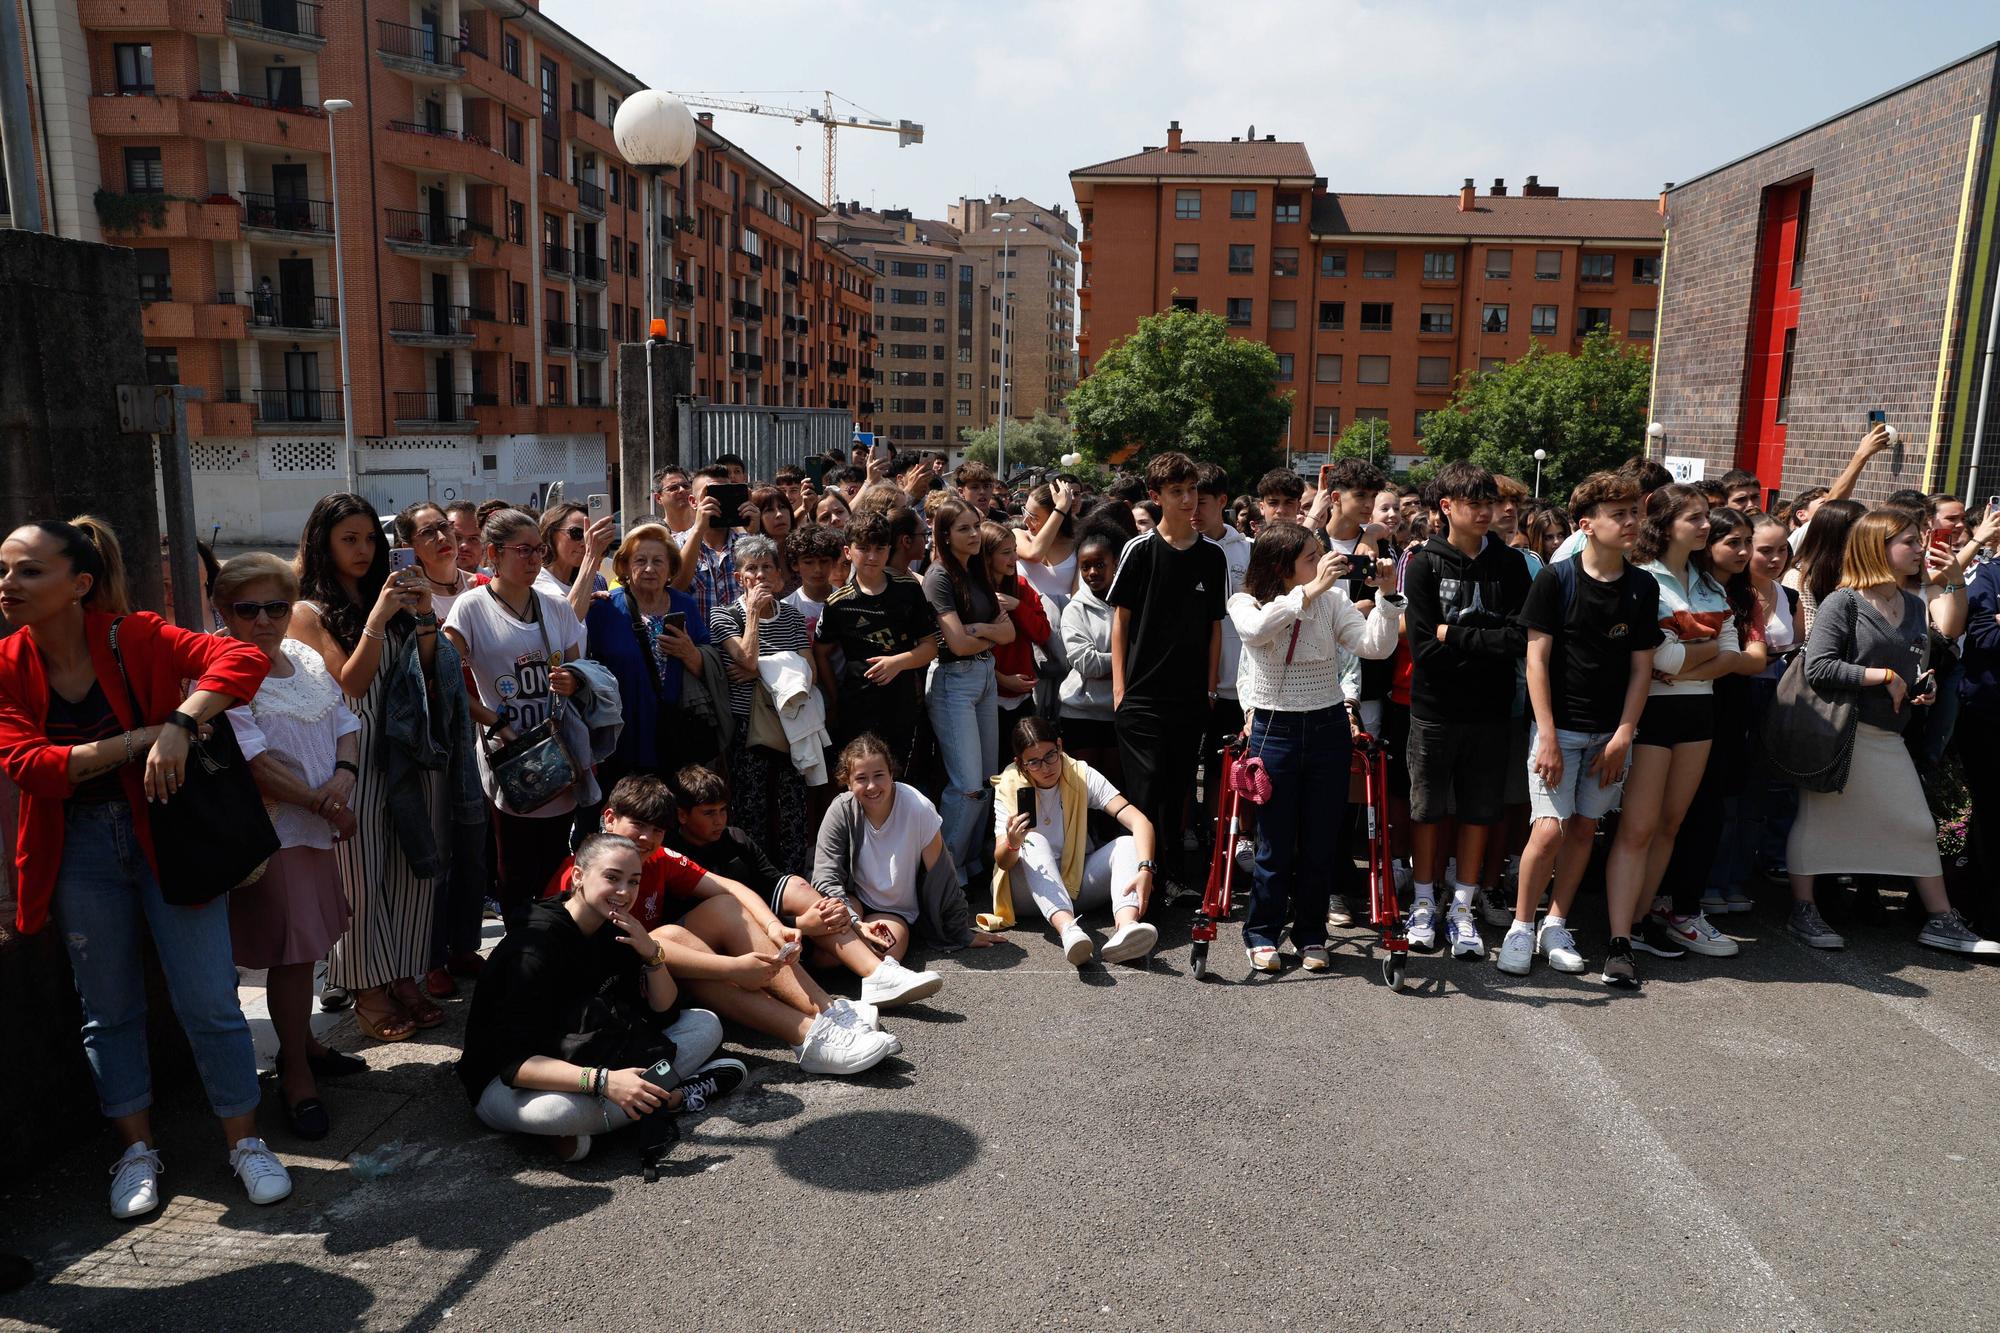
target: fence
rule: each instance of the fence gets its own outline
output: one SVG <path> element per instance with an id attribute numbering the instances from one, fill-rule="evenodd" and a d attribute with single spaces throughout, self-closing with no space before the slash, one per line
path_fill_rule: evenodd
<path id="1" fill-rule="evenodd" d="M 807 409 L 683 402 L 678 406 L 681 464 L 693 468 L 705 466 L 727 452 L 743 457 L 749 476 L 764 479 L 772 477 L 779 466 L 800 463 L 807 455 L 838 451 L 844 456 L 853 438 L 854 420 L 849 412 L 830 409 Z"/>

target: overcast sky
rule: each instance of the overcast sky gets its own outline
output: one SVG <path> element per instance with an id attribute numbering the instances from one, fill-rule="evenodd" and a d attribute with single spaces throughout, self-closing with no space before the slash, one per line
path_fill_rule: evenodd
<path id="1" fill-rule="evenodd" d="M 2000 6 L 1989 0 L 1918 0 L 1914 3 L 1584 3 L 1361 3 L 1351 0 L 943 0 L 903 7 L 874 0 L 712 0 L 634 5 L 623 0 L 543 0 L 543 11 L 653 85 L 677 91 L 753 91 L 769 102 L 816 105 L 826 87 L 880 116 L 923 123 L 926 143 L 898 150 L 894 135 L 842 131 L 838 191 L 847 198 L 939 217 L 956 197 L 1002 191 L 1073 207 L 1068 171 L 1163 142 L 1167 121 L 1179 118 L 1189 138 L 1222 139 L 1249 131 L 1302 141 L 1334 190 L 1447 193 L 1467 175 L 1517 184 L 1530 172 L 1576 196 L 1648 196 L 2000 39 Z M 821 134 L 788 121 L 717 112 L 717 129 L 818 197 Z"/>

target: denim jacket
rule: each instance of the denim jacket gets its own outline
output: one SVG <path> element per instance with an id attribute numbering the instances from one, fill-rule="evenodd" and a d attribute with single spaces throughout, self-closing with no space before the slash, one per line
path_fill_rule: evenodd
<path id="1" fill-rule="evenodd" d="M 625 721 L 618 679 L 606 665 L 585 657 L 565 665 L 584 681 L 561 711 L 561 735 L 564 744 L 583 770 L 576 787 L 577 801 L 586 806 L 598 804 L 604 797 L 594 769 L 615 752 Z"/>
<path id="2" fill-rule="evenodd" d="M 393 834 L 416 875 L 428 879 L 444 873 L 444 861 L 432 822 L 423 773 L 443 770 L 447 775 L 449 816 L 454 825 L 475 825 L 485 822 L 485 805 L 474 760 L 476 741 L 458 654 L 446 637 L 438 635 L 432 675 L 425 676 L 416 634 L 406 634 L 391 643 L 383 664 L 382 737 L 375 756 L 385 774 L 386 803 Z"/>

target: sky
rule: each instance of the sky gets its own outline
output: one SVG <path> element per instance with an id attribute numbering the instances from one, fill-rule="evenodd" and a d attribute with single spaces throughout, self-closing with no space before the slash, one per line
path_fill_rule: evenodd
<path id="1" fill-rule="evenodd" d="M 1178 119 L 1190 140 L 1269 134 L 1302 142 L 1334 191 L 1452 193 L 1466 176 L 1517 186 L 1530 173 L 1572 195 L 1648 197 L 2000 39 L 2000 6 L 1975 0 L 1919 0 L 1901 5 L 1753 0 L 1723 3 L 1550 0 L 1533 4 L 1334 0 L 940 0 L 905 7 L 861 0 L 541 1 L 544 12 L 651 85 L 678 92 L 755 93 L 757 102 L 817 106 L 825 88 L 880 117 L 923 124 L 925 143 L 898 149 L 894 134 L 841 132 L 838 187 L 841 197 L 937 218 L 960 196 L 1000 192 L 1073 208 L 1069 171 L 1164 142 L 1168 120 Z M 718 111 L 716 129 L 819 197 L 821 132 L 790 121 Z"/>

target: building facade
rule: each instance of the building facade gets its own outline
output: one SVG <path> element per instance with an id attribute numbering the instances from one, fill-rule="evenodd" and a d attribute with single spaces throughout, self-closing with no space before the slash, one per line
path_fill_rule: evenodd
<path id="1" fill-rule="evenodd" d="M 1010 419 L 1027 419 L 1042 411 L 1058 417 L 1066 414 L 1066 395 L 1076 385 L 1075 304 L 1078 259 L 1076 226 L 1063 207 L 1046 208 L 1028 199 L 995 194 L 982 199 L 963 198 L 948 207 L 948 221 L 958 231 L 960 248 L 995 273 L 1008 315 L 1003 323 L 990 308 L 988 337 L 999 342 L 999 374 L 1006 381 L 1005 412 Z M 987 405 L 978 429 L 995 421 L 1003 409 L 992 385 L 993 355 L 989 350 Z"/>
<path id="2" fill-rule="evenodd" d="M 1651 340 L 1655 328 L 1662 228 L 1659 201 L 1568 198 L 1531 176 L 1517 193 L 1497 179 L 1483 192 L 1469 179 L 1451 196 L 1359 194 L 1330 191 L 1301 143 L 1251 135 L 1224 142 L 1184 140 L 1175 121 L 1163 146 L 1072 172 L 1082 227 L 1081 370 L 1147 315 L 1171 308 L 1214 311 L 1239 335 L 1267 343 L 1278 357 L 1277 389 L 1294 395 L 1288 450 L 1300 466 L 1311 466 L 1351 422 L 1381 420 L 1389 455 L 1404 466 L 1420 454 L 1424 417 L 1446 405 L 1459 378 L 1522 356 L 1533 341 L 1566 351 L 1593 328 L 1636 341 Z"/>
<path id="3" fill-rule="evenodd" d="M 2000 46 L 1990 47 L 1667 192 L 1669 230 L 1652 417 L 1665 428 L 1665 456 L 1699 461 L 1707 472 L 1739 466 L 1756 472 L 1768 491 L 1788 495 L 1837 476 L 1876 409 L 1899 431 L 1897 448 L 1863 475 L 1858 496 L 1867 501 L 1907 487 L 1982 496 L 2000 488 L 1994 455 L 2000 424 L 2000 393 L 1982 386 L 2000 265 L 2000 155 L 1995 152 L 1995 116 L 2000 113 Z M 1972 475 L 1975 439 L 1983 446 L 1977 475 Z"/>

